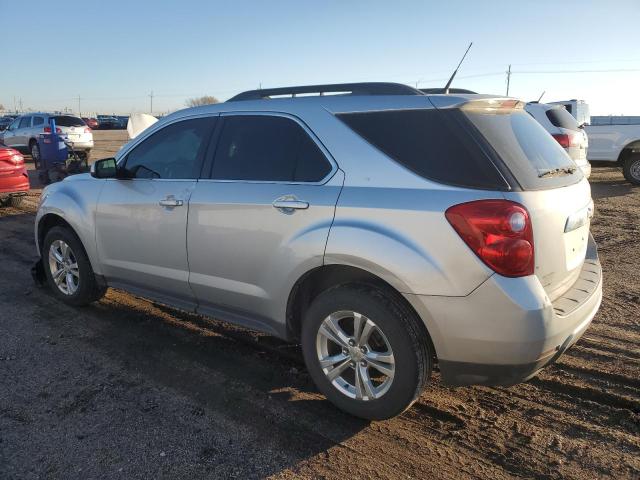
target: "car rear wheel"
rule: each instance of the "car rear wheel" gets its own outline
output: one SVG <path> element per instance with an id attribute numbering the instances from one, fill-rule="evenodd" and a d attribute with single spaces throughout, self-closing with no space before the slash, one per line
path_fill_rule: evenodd
<path id="1" fill-rule="evenodd" d="M 45 234 L 42 251 L 42 259 L 48 283 L 55 296 L 67 303 L 73 305 L 85 305 L 101 298 L 105 291 L 97 282 L 87 255 L 80 241 L 73 231 L 65 227 L 54 227 Z"/>
<path id="2" fill-rule="evenodd" d="M 630 156 L 626 158 L 623 164 L 623 173 L 626 180 L 635 185 L 640 185 L 640 154 L 636 154 Z"/>
<path id="3" fill-rule="evenodd" d="M 339 408 L 355 416 L 368 419 L 386 419 L 401 413 L 415 401 L 429 378 L 432 366 L 432 357 L 426 332 L 415 314 L 398 301 L 373 288 L 353 285 L 335 287 L 324 292 L 315 299 L 305 315 L 302 334 L 302 347 L 306 365 L 310 374 L 320 391 Z"/>

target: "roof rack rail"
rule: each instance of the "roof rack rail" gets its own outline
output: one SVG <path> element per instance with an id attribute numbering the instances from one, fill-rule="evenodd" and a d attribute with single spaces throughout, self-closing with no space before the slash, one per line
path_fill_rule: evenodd
<path id="1" fill-rule="evenodd" d="M 317 93 L 321 96 L 327 93 L 342 93 L 350 95 L 424 95 L 421 91 L 409 86 L 403 84 L 386 82 L 368 82 L 364 83 L 350 83 L 321 85 L 299 86 L 253 90 L 242 92 L 226 101 L 253 100 L 268 99 L 274 96 L 289 96 L 294 97 L 299 94 Z"/>
<path id="2" fill-rule="evenodd" d="M 447 93 L 444 88 L 440 87 L 434 88 L 424 88 L 418 89 L 425 94 L 443 94 Z M 477 94 L 477 92 L 466 89 L 460 88 L 449 88 L 449 94 Z"/>

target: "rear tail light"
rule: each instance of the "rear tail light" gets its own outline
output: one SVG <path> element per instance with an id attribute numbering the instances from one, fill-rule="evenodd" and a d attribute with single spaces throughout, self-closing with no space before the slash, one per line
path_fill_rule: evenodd
<path id="1" fill-rule="evenodd" d="M 47 126 L 43 128 L 43 132 L 46 133 L 51 133 L 51 127 Z M 58 127 L 56 127 L 56 132 L 57 134 L 61 134 L 62 132 L 62 130 Z"/>
<path id="2" fill-rule="evenodd" d="M 553 137 L 563 148 L 569 148 L 570 146 L 570 142 L 569 135 L 565 134 L 554 134 Z"/>
<path id="3" fill-rule="evenodd" d="M 452 226 L 473 252 L 490 268 L 501 275 L 509 277 L 517 277 L 531 275 L 534 271 L 534 254 L 533 231 L 530 217 L 527 210 L 520 204 L 505 200 L 480 200 L 452 206 L 445 213 L 447 219 Z"/>
<path id="4" fill-rule="evenodd" d="M 578 135 L 566 134 L 552 134 L 553 138 L 564 148 L 567 148 L 575 146 L 579 146 L 580 142 L 580 139 Z"/>

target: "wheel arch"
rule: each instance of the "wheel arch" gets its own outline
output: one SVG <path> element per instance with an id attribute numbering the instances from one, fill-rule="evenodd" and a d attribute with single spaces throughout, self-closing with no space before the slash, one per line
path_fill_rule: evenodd
<path id="1" fill-rule="evenodd" d="M 395 288 L 389 283 L 380 277 L 366 270 L 353 266 L 341 264 L 331 264 L 318 267 L 307 272 L 298 279 L 291 290 L 288 298 L 286 310 L 286 326 L 287 336 L 292 339 L 300 339 L 303 318 L 306 310 L 317 296 L 328 289 L 340 285 L 363 285 L 377 290 L 391 297 L 419 319 L 419 323 L 423 329 L 432 351 L 437 356 L 434 344 L 428 329 L 423 320 L 410 302 Z"/>
<path id="2" fill-rule="evenodd" d="M 640 152 L 640 139 L 636 139 L 626 144 L 621 150 L 618 156 L 617 163 L 621 165 L 623 164 L 627 157 L 631 155 L 635 152 Z"/>

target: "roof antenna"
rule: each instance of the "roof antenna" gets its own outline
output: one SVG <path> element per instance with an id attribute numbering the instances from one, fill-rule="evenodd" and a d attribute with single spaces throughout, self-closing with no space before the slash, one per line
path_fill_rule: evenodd
<path id="1" fill-rule="evenodd" d="M 547 91 L 543 91 L 539 98 L 538 97 L 537 103 L 539 103 L 542 98 L 546 92 Z"/>
<path id="2" fill-rule="evenodd" d="M 474 42 L 471 42 L 468 47 L 458 65 L 450 78 L 444 88 L 444 92 L 445 94 L 449 94 L 449 88 L 457 73 L 459 68 L 464 60 L 473 43 Z"/>

